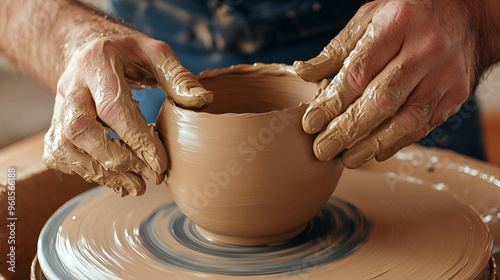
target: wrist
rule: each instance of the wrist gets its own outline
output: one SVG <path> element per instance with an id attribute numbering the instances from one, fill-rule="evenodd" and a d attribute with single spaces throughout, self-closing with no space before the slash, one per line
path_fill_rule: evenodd
<path id="1" fill-rule="evenodd" d="M 461 30 L 462 34 L 463 45 L 466 49 L 470 49 L 464 53 L 468 59 L 468 72 L 471 78 L 470 89 L 471 94 L 474 92 L 482 76 L 487 69 L 494 64 L 500 61 L 500 42 L 498 39 L 500 36 L 500 0 L 463 0 L 458 2 L 449 3 L 446 5 L 454 5 L 461 11 L 464 18 L 464 29 Z"/>
<path id="2" fill-rule="evenodd" d="M 106 19 L 90 9 L 86 8 L 75 1 L 69 0 L 0 0 L 0 31 L 6 40 L 0 40 L 0 54 L 4 55 L 9 61 L 50 89 L 55 92 L 58 80 L 66 68 L 68 61 L 74 52 L 97 34 L 122 33 L 131 32 L 132 29 Z"/>
<path id="3" fill-rule="evenodd" d="M 60 43 L 60 65 L 64 70 L 72 56 L 83 47 L 90 42 L 99 38 L 131 33 L 137 31 L 108 19 L 96 11 L 90 9 L 73 2 L 68 9 L 67 13 L 72 16 L 61 18 L 54 27 L 54 31 Z"/>
<path id="4" fill-rule="evenodd" d="M 478 12 L 472 19 L 472 23 L 471 25 L 477 32 L 475 39 L 477 43 L 476 50 L 477 63 L 479 74 L 482 74 L 487 68 L 500 61 L 500 0 L 481 0 L 477 2 L 477 6 L 472 8 Z"/>
<path id="5" fill-rule="evenodd" d="M 500 0 L 485 0 L 487 8 L 485 10 L 485 18 L 482 30 L 485 42 L 484 43 L 486 50 L 491 56 L 488 67 L 495 63 L 500 62 Z"/>

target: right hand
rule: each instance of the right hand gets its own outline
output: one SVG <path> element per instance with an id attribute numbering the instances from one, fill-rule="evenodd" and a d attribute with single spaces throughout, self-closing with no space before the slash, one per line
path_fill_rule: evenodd
<path id="1" fill-rule="evenodd" d="M 433 0 L 375 0 L 364 5 L 341 32 L 331 41 L 317 57 L 305 62 L 299 61 L 294 64 L 297 74 L 306 81 L 315 82 L 327 78 L 334 77 L 330 84 L 307 108 L 302 122 L 304 130 L 311 134 L 319 133 L 315 139 L 313 149 L 317 158 L 326 161 L 340 155 L 346 168 L 357 168 L 374 158 L 378 161 L 386 160 L 401 149 L 424 137 L 456 112 L 469 99 L 485 69 L 500 58 L 500 44 L 491 43 L 499 36 L 489 31 L 494 30 L 495 20 L 489 20 L 488 14 L 499 16 L 498 9 L 477 1 Z"/>
<path id="2" fill-rule="evenodd" d="M 159 85 L 169 97 L 181 106 L 191 108 L 201 108 L 207 106 L 213 99 L 213 94 L 202 87 L 194 75 L 182 66 L 171 48 L 166 43 L 155 40 L 139 32 L 132 31 L 128 34 L 112 35 L 100 35 L 88 41 L 69 57 L 67 65 L 58 83 L 53 116 L 51 126 L 45 137 L 45 146 L 43 160 L 48 167 L 57 169 L 70 174 L 76 173 L 86 180 L 109 186 L 120 195 L 142 195 L 146 189 L 143 177 L 158 184 L 163 181 L 168 162 L 166 150 L 159 138 L 153 125 L 148 125 L 138 106 L 138 102 L 132 99 L 130 85 L 149 87 Z M 123 141 L 109 138 L 110 129 L 117 133 Z"/>

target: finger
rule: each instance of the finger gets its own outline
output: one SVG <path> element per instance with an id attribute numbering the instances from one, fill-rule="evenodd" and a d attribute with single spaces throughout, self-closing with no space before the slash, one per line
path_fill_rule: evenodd
<path id="1" fill-rule="evenodd" d="M 195 108 L 199 109 L 208 106 L 214 99 L 212 92 L 207 90 L 199 83 L 194 74 L 189 71 L 181 65 L 179 61 L 175 59 L 165 59 L 164 61 L 160 61 L 156 67 L 157 75 L 160 85 L 166 92 L 168 96 L 181 106 L 187 108 Z"/>
<path id="2" fill-rule="evenodd" d="M 83 151 L 75 146 L 68 140 L 64 136 L 62 125 L 57 124 L 49 129 L 45 137 L 45 146 L 43 160 L 46 166 L 50 168 L 57 169 L 65 173 L 70 174 L 76 173 L 89 182 L 96 182 L 102 185 L 106 185 L 112 189 L 121 196 L 129 195 L 136 196 L 142 195 L 145 191 L 146 186 L 144 180 L 137 175 L 125 172 L 115 172 L 104 169 L 103 166 Z"/>
<path id="3" fill-rule="evenodd" d="M 96 73 L 92 72 L 87 72 L 85 78 L 95 102 L 97 114 L 100 120 L 107 124 L 135 153 L 139 159 L 145 163 L 148 167 L 158 174 L 159 179 L 165 171 L 168 164 L 167 154 L 165 148 L 161 142 L 153 125 L 148 125 L 139 108 L 138 102 L 132 99 L 132 95 L 124 76 L 123 62 L 119 56 L 111 55 L 107 60 L 103 60 L 102 64 Z"/>
<path id="4" fill-rule="evenodd" d="M 348 57 L 349 53 L 353 50 L 359 40 L 365 32 L 367 27 L 371 20 L 376 8 L 378 5 L 375 3 L 368 3 L 361 7 L 353 18 L 348 23 L 344 29 L 322 50 L 318 56 L 307 61 L 296 61 L 294 64 L 295 71 L 303 80 L 311 82 L 315 82 L 325 78 L 333 77 L 341 68 L 344 60 Z"/>
<path id="5" fill-rule="evenodd" d="M 423 137 L 430 131 L 429 125 L 433 113 L 436 109 L 444 91 L 434 87 L 434 85 L 423 80 L 411 95 L 395 116 L 387 120 L 380 126 L 372 132 L 370 136 L 342 154 L 342 161 L 347 168 L 357 168 L 384 151 L 406 146 Z M 421 88 L 427 86 L 426 90 Z"/>
<path id="6" fill-rule="evenodd" d="M 67 101 L 64 106 L 66 110 L 63 122 L 65 136 L 76 146 L 83 150 L 103 166 L 105 170 L 110 170 L 116 172 L 134 172 L 158 184 L 164 179 L 164 174 L 158 174 L 151 169 L 142 161 L 137 157 L 133 151 L 122 142 L 116 139 L 110 139 L 110 129 L 103 126 L 96 118 L 97 116 L 94 103 L 88 89 L 78 89 L 68 95 Z"/>
<path id="7" fill-rule="evenodd" d="M 442 39 L 442 32 L 433 32 L 424 38 L 413 37 L 405 39 L 400 52 L 370 83 L 360 97 L 343 113 L 330 122 L 327 128 L 315 138 L 314 151 L 319 160 L 328 160 L 334 157 L 346 148 L 350 148 L 365 138 L 386 119 L 393 116 L 416 86 L 428 72 L 448 58 L 447 53 L 449 46 L 449 42 Z"/>
<path id="8" fill-rule="evenodd" d="M 405 147 L 412 144 L 426 136 L 429 133 L 438 126 L 442 124 L 451 116 L 457 113 L 463 103 L 465 103 L 469 95 L 467 90 L 469 85 L 462 86 L 458 84 L 446 92 L 439 102 L 428 124 L 426 124 L 419 130 L 411 134 L 407 137 L 393 146 L 379 153 L 376 157 L 376 161 L 383 161 L 391 157 L 400 150 Z"/>
<path id="9" fill-rule="evenodd" d="M 186 108 L 194 108 L 198 109 L 206 107 L 213 101 L 214 97 L 212 92 L 207 90 L 200 84 L 195 75 L 182 66 L 172 49 L 166 44 L 162 42 L 158 42 L 155 44 L 151 44 L 143 47 L 151 51 L 144 54 L 144 61 L 149 64 L 155 75 L 159 85 L 166 93 L 168 97 L 173 99 L 179 105 Z"/>
<path id="10" fill-rule="evenodd" d="M 157 80 L 151 70 L 143 66 L 138 62 L 131 60 L 124 65 L 124 74 L 126 79 L 129 86 L 132 90 L 145 89 L 151 89 L 158 88 Z"/>
<path id="11" fill-rule="evenodd" d="M 329 87 L 330 83 L 328 79 L 322 79 L 316 84 L 318 85 L 317 92 L 312 102 L 316 99 Z"/>
<path id="12" fill-rule="evenodd" d="M 394 144 L 394 146 L 390 147 L 383 151 L 378 153 L 375 157 L 375 159 L 379 162 L 384 161 L 388 159 L 394 155 L 399 151 L 405 147 L 406 147 L 414 143 L 418 140 L 426 136 L 433 129 L 431 129 L 427 126 L 425 126 L 418 131 L 408 135 L 399 141 Z M 350 168 L 358 168 L 356 167 L 347 167 Z"/>
<path id="13" fill-rule="evenodd" d="M 428 74 L 419 84 L 398 113 L 391 119 L 387 121 L 378 128 L 365 140 L 343 153 L 342 158 L 345 166 L 349 168 L 357 168 L 375 156 L 380 161 L 387 159 L 403 148 L 424 137 L 436 127 L 441 124 L 450 116 L 458 111 L 460 105 L 467 99 L 468 95 L 465 89 L 469 88 L 467 82 L 463 81 L 459 82 L 455 81 L 460 74 L 454 64 L 451 63 L 443 67 L 439 67 Z M 449 86 L 453 84 L 451 91 Z M 462 88 L 462 94 L 458 91 Z"/>
<path id="14" fill-rule="evenodd" d="M 398 59 L 392 61 L 370 84 L 363 94 L 363 96 L 356 101 L 343 113 L 330 122 L 326 129 L 317 136 L 314 142 L 314 152 L 318 159 L 323 160 L 330 160 L 346 148 L 350 148 L 360 141 L 365 138 L 387 118 L 393 116 L 416 86 L 423 76 L 423 72 L 421 68 L 417 67 L 414 62 L 407 62 L 403 63 Z"/>
<path id="15" fill-rule="evenodd" d="M 350 104 L 360 97 L 368 85 L 379 72 L 398 54 L 404 39 L 402 30 L 398 27 L 394 25 L 380 25 L 375 22 L 369 25 L 365 33 L 356 47 L 345 61 L 343 66 L 330 85 L 319 97 L 310 103 L 303 118 L 302 124 L 305 131 L 312 134 L 323 130 L 329 122 L 347 109 Z"/>

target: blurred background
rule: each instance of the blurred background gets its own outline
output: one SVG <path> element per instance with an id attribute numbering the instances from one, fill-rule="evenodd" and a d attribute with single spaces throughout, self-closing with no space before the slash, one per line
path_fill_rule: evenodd
<path id="1" fill-rule="evenodd" d="M 38 85 L 35 82 L 24 76 L 7 62 L 4 58 L 0 57 L 0 149 L 8 145 L 33 134 L 48 129 L 50 124 L 54 101 L 54 95 Z M 483 123 L 485 144 L 487 151 L 489 161 L 500 167 L 500 65 L 496 65 L 484 78 L 476 93 L 481 106 L 482 119 Z M 107 10 L 109 1 L 85 0 L 90 4 L 95 6 L 103 10 Z"/>

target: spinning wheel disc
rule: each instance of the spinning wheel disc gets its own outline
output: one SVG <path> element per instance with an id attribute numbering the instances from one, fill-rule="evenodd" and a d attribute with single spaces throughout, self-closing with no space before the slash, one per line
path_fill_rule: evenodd
<path id="1" fill-rule="evenodd" d="M 477 279 L 491 279 L 489 265 L 493 244 L 487 227 L 472 208 L 447 194 L 434 190 L 423 182 L 404 182 L 393 186 L 380 174 L 357 170 L 354 176 L 344 176 L 332 197 L 319 215 L 310 222 L 303 233 L 286 243 L 268 246 L 244 247 L 216 243 L 201 235 L 194 224 L 187 219 L 174 204 L 166 187 L 149 186 L 145 196 L 120 198 L 104 187 L 94 189 L 70 201 L 54 214 L 43 229 L 39 239 L 38 252 L 40 265 L 48 279 L 232 279 L 240 277 L 247 279 L 330 279 Z"/>

